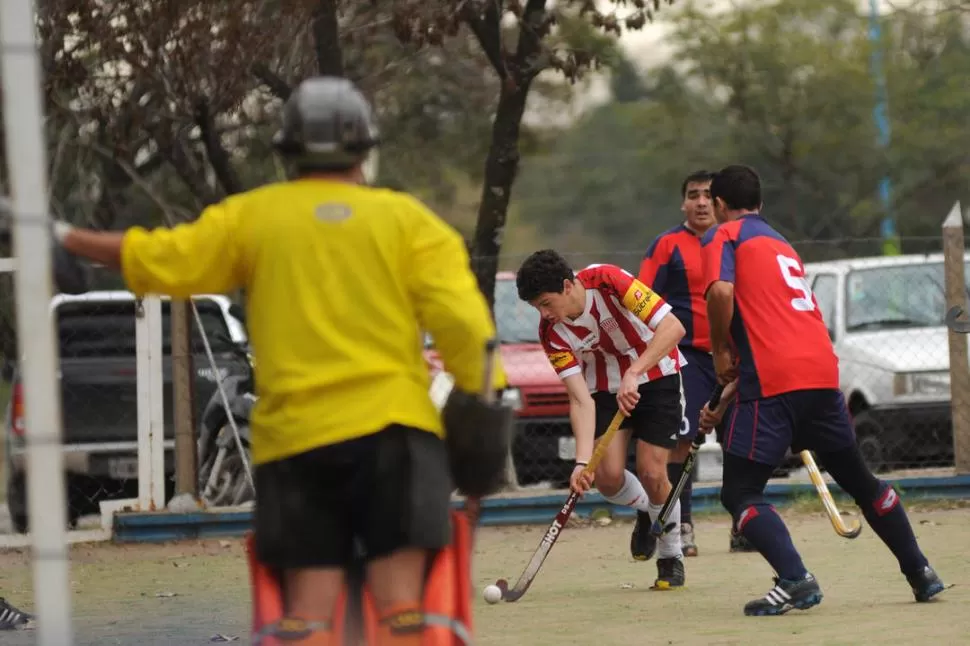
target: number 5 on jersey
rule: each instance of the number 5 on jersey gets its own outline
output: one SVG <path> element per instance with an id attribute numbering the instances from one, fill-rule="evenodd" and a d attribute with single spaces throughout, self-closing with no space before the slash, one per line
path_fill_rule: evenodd
<path id="1" fill-rule="evenodd" d="M 815 310 L 815 305 L 810 285 L 803 275 L 795 275 L 795 271 L 801 272 L 801 268 L 799 262 L 795 259 L 778 253 L 776 257 L 781 273 L 789 287 L 802 294 L 802 296 L 791 299 L 792 308 L 798 311 L 810 312 Z"/>

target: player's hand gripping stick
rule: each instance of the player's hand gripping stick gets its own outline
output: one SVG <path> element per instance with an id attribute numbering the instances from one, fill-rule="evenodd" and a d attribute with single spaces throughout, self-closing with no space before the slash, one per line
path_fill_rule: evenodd
<path id="1" fill-rule="evenodd" d="M 529 563 L 513 587 L 509 588 L 507 579 L 499 579 L 495 584 L 501 592 L 501 598 L 506 601 L 513 602 L 521 598 L 531 585 L 543 563 L 565 526 L 581 494 L 574 491 L 570 495 L 543 536 Z M 625 418 L 622 412 L 618 411 L 604 434 L 599 440 L 589 461 L 584 471 L 594 473 L 599 463 L 605 455 L 607 447 L 616 434 Z"/>
<path id="2" fill-rule="evenodd" d="M 685 486 L 693 471 L 698 451 L 707 438 L 706 434 L 698 433 L 692 443 L 688 454 L 684 462 L 682 471 L 675 486 L 671 490 L 656 520 L 652 524 L 649 531 L 652 536 L 658 537 L 674 528 L 676 524 L 668 522 L 674 504 L 678 501 Z M 714 389 L 711 395 L 708 406 L 713 411 L 719 404 L 725 387 L 719 383 Z"/>

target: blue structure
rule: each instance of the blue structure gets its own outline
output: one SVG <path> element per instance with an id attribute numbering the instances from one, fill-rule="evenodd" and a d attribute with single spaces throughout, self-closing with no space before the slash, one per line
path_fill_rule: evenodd
<path id="1" fill-rule="evenodd" d="M 115 542 L 160 542 L 241 536 L 251 530 L 252 515 L 250 511 L 213 510 L 187 513 L 153 512 L 135 512 L 119 513 L 114 516 L 113 538 Z M 479 523 L 485 526 L 508 525 L 549 525 L 568 495 L 565 491 L 530 496 L 487 499 L 483 501 Z M 970 474 L 946 477 L 915 477 L 890 479 L 907 501 L 970 499 Z M 800 499 L 817 501 L 819 512 L 823 509 L 814 486 L 809 483 L 770 483 L 764 493 L 769 503 L 781 508 Z M 599 510 L 607 510 L 614 518 L 633 518 L 633 512 L 630 508 L 612 505 L 596 491 L 583 496 L 576 506 L 574 514 L 579 517 L 587 517 Z M 693 488 L 693 507 L 694 511 L 722 511 L 719 495 L 720 487 L 716 485 L 704 485 Z M 830 483 L 829 488 L 835 498 L 845 502 L 847 508 L 852 508 L 852 503 L 836 484 Z M 454 502 L 455 508 L 462 508 L 462 502 Z"/>
<path id="2" fill-rule="evenodd" d="M 874 120 L 877 128 L 878 144 L 881 150 L 883 161 L 887 160 L 891 138 L 891 126 L 888 114 L 888 96 L 885 75 L 882 64 L 881 26 L 878 10 L 878 0 L 870 0 L 869 39 L 872 44 L 871 65 L 871 74 L 875 83 L 876 93 L 874 108 Z M 891 182 L 888 172 L 879 183 L 878 192 L 884 215 L 881 225 L 881 236 L 883 240 L 883 255 L 897 255 L 901 253 L 893 215 Z"/>

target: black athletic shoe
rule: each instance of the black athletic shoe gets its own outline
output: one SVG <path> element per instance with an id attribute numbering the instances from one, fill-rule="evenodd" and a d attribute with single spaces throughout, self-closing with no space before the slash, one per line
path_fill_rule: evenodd
<path id="1" fill-rule="evenodd" d="M 632 556 L 635 560 L 646 561 L 653 557 L 656 550 L 657 539 L 650 535 L 649 530 L 652 524 L 648 512 L 637 511 L 637 519 L 631 536 L 630 545 L 630 551 Z"/>
<path id="2" fill-rule="evenodd" d="M 744 608 L 744 614 L 748 616 L 770 616 L 783 614 L 792 609 L 804 610 L 819 604 L 822 600 L 823 594 L 814 576 L 808 573 L 805 578 L 796 581 L 774 578 L 776 584 L 765 596 L 747 603 Z"/>
<path id="3" fill-rule="evenodd" d="M 26 624 L 32 619 L 32 615 L 19 610 L 7 602 L 4 598 L 0 597 L 0 630 L 14 630 Z"/>
<path id="4" fill-rule="evenodd" d="M 669 558 L 658 558 L 657 562 L 658 576 L 652 589 L 657 590 L 668 590 L 685 586 L 685 572 L 683 558 L 671 557 Z"/>
<path id="5" fill-rule="evenodd" d="M 906 577 L 911 587 L 917 602 L 926 602 L 936 595 L 943 591 L 945 587 L 943 582 L 931 567 L 927 565 L 922 571 L 914 575 L 907 575 Z"/>
<path id="6" fill-rule="evenodd" d="M 731 553 L 740 552 L 757 552 L 757 549 L 740 533 L 735 531 L 732 526 L 730 537 L 730 545 L 729 550 Z"/>

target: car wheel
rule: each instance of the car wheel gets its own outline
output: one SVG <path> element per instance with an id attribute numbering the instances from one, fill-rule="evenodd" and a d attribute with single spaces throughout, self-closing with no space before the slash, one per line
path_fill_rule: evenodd
<path id="1" fill-rule="evenodd" d="M 7 501 L 13 530 L 17 533 L 26 534 L 29 530 L 29 519 L 27 511 L 26 488 L 26 479 L 25 474 L 19 473 L 10 477 L 7 484 Z M 67 497 L 68 506 L 66 524 L 68 530 L 76 528 L 80 516 L 73 509 L 70 503 L 70 496 Z"/>
<path id="2" fill-rule="evenodd" d="M 882 440 L 884 435 L 882 427 L 865 411 L 853 417 L 858 447 L 865 463 L 873 473 L 879 473 L 887 471 L 889 467 L 886 450 Z"/>

